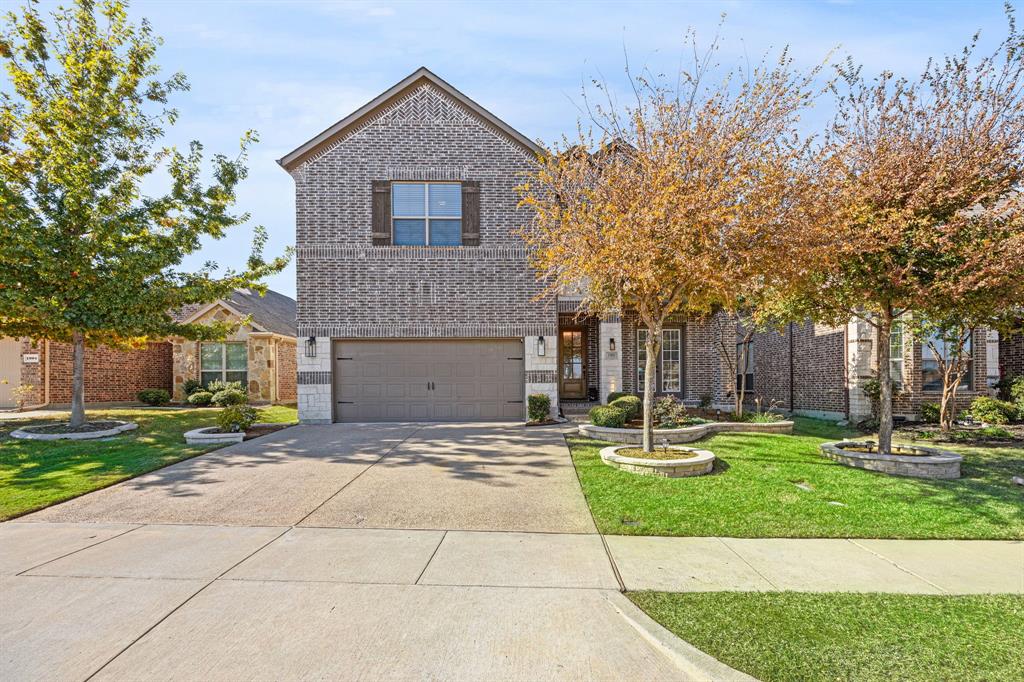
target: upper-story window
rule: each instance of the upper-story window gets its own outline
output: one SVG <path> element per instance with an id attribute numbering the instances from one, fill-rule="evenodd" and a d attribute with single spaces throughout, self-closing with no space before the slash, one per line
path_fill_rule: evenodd
<path id="1" fill-rule="evenodd" d="M 462 188 L 460 183 L 394 182 L 392 186 L 392 223 L 393 245 L 408 245 L 457 246 L 462 244 Z"/>
<path id="2" fill-rule="evenodd" d="M 891 326 L 890 337 L 890 378 L 897 388 L 902 389 L 903 385 L 904 355 L 904 332 L 902 320 L 894 320 Z"/>

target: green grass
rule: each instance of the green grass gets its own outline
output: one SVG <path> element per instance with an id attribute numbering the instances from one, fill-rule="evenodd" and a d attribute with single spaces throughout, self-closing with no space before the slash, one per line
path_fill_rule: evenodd
<path id="1" fill-rule="evenodd" d="M 768 682 L 798 680 L 806 682 L 843 680 L 996 681 L 1024 680 L 1024 595 L 933 596 L 927 595 L 760 593 L 673 593 L 639 592 L 627 595 L 644 611 L 678 636 L 730 666 Z"/>
<path id="2" fill-rule="evenodd" d="M 7 422 L 0 427 L 0 520 L 13 518 L 214 449 L 209 446 L 186 446 L 183 436 L 185 431 L 215 424 L 216 410 L 187 409 L 183 410 L 117 409 L 88 411 L 89 419 L 119 419 L 137 422 L 140 428 L 105 441 L 27 441 L 11 439 L 6 435 L 19 426 L 40 421 Z M 260 409 L 260 421 L 271 422 L 295 421 L 297 412 L 293 407 L 274 406 Z"/>
<path id="3" fill-rule="evenodd" d="M 895 477 L 846 467 L 818 455 L 818 443 L 853 435 L 826 421 L 799 418 L 793 435 L 745 434 L 720 434 L 699 442 L 699 447 L 709 449 L 719 458 L 712 475 L 674 479 L 640 476 L 605 465 L 597 454 L 606 443 L 571 436 L 568 440 L 581 483 L 600 532 L 608 534 L 751 537 L 838 537 L 1024 539 L 1024 489 L 1011 483 L 1011 478 L 1024 472 L 1024 448 L 942 446 L 965 455 L 961 480 L 939 481 Z"/>

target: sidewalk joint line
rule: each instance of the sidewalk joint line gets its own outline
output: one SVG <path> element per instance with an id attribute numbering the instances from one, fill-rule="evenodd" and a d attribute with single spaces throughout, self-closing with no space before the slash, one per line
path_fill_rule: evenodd
<path id="1" fill-rule="evenodd" d="M 419 585 L 421 580 L 427 569 L 434 559 L 441 546 L 447 537 L 448 531 L 444 530 L 442 536 L 428 559 L 428 560 L 414 582 L 413 585 Z"/>
<path id="2" fill-rule="evenodd" d="M 182 608 L 220 578 L 280 538 L 292 529 L 290 527 L 284 529 L 277 535 L 255 549 L 211 579 L 183 601 L 168 612 L 121 649 L 98 668 L 84 678 L 83 682 L 88 682 L 119 657 L 171 616 Z"/>
<path id="3" fill-rule="evenodd" d="M 85 550 L 99 545 L 141 528 L 148 524 L 140 524 L 135 526 L 117 534 L 67 553 L 26 569 L 14 575 L 18 576 L 22 576 L 28 572 L 42 567 L 59 560 L 78 553 Z"/>
<path id="4" fill-rule="evenodd" d="M 916 578 L 937 589 L 944 594 L 949 594 L 951 593 L 939 585 L 923 577 L 904 567 L 895 561 L 859 543 L 853 538 L 847 538 L 848 542 L 889 563 L 898 569 Z"/>
<path id="5" fill-rule="evenodd" d="M 725 542 L 725 538 L 720 537 L 716 537 L 717 540 L 730 551 L 734 554 L 747 566 L 770 585 L 773 590 L 780 591 L 780 588 L 776 585 L 765 575 L 754 566 L 734 548 Z"/>

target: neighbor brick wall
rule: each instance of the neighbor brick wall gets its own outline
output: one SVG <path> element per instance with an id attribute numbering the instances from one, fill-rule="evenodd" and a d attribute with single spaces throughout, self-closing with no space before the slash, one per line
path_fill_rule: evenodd
<path id="1" fill-rule="evenodd" d="M 435 87 L 422 83 L 401 100 L 291 172 L 296 184 L 298 337 L 520 337 L 556 334 L 557 317 L 551 297 L 535 300 L 544 288 L 528 265 L 525 246 L 515 231 L 525 226 L 530 214 L 519 207 L 515 187 L 534 164 L 532 153 L 483 121 Z M 452 247 L 372 246 L 371 215 L 372 182 L 382 180 L 480 181 L 480 246 Z"/>
<path id="2" fill-rule="evenodd" d="M 155 342 L 136 350 L 120 350 L 102 346 L 86 348 L 85 367 L 85 398 L 87 403 L 118 402 L 135 402 L 138 391 L 149 388 L 161 388 L 170 391 L 172 378 L 172 348 L 169 342 Z M 65 343 L 49 343 L 50 404 L 66 404 L 71 402 L 72 366 L 72 345 Z M 23 365 L 22 382 L 36 386 L 31 403 L 40 403 L 44 398 L 44 385 L 43 372 L 46 366 L 43 343 L 34 344 L 26 340 L 23 344 L 23 353 L 41 353 L 40 364 Z"/>
<path id="3" fill-rule="evenodd" d="M 999 343 L 999 353 L 1000 377 L 1011 377 L 1024 376 L 1024 334 L 1020 334 L 1012 336 L 1001 337 Z"/>
<path id="4" fill-rule="evenodd" d="M 767 403 L 775 402 L 779 408 L 817 412 L 846 413 L 846 389 L 844 363 L 845 341 L 845 328 L 807 322 L 788 324 L 783 329 L 760 332 L 755 335 L 755 395 L 764 398 Z"/>
<path id="5" fill-rule="evenodd" d="M 277 347 L 278 359 L 278 402 L 294 403 L 297 399 L 297 343 L 279 342 Z"/>

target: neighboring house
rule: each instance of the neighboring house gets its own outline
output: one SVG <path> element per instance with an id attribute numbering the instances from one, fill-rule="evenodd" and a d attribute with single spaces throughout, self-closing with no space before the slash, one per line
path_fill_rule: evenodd
<path id="1" fill-rule="evenodd" d="M 1000 378 L 1008 378 L 1024 376 L 1024 334 L 1018 334 L 1000 340 L 999 349 L 999 356 Z"/>
<path id="2" fill-rule="evenodd" d="M 615 391 L 637 392 L 642 384 L 644 331 L 631 311 L 605 319 L 579 314 L 580 296 L 544 296 L 518 232 L 529 220 L 514 191 L 542 149 L 427 69 L 422 68 L 278 161 L 295 181 L 299 352 L 298 397 L 300 419 L 309 423 L 391 421 L 524 419 L 526 395 L 543 392 L 552 397 L 552 410 L 581 411 Z M 778 407 L 828 416 L 863 415 L 869 408 L 860 387 L 870 376 L 871 338 L 863 324 L 836 329 L 807 324 L 757 337 L 747 381 L 752 395 L 778 401 Z M 737 381 L 719 355 L 712 322 L 679 316 L 667 322 L 655 378 L 659 394 L 674 395 L 692 405 L 706 402 L 727 408 Z M 908 339 L 898 364 L 907 392 L 897 403 L 897 413 L 913 413 L 924 400 L 935 400 L 933 363 Z M 975 343 L 975 363 L 964 401 L 984 391 L 987 374 L 984 336 Z"/>
<path id="3" fill-rule="evenodd" d="M 205 380 L 216 378 L 242 381 L 254 402 L 296 402 L 295 303 L 291 298 L 270 291 L 262 298 L 246 290 L 239 290 L 229 298 L 204 306 L 195 306 L 175 314 L 179 321 L 203 321 L 207 319 L 238 319 L 251 315 L 251 324 L 244 326 L 224 343 L 203 344 L 177 339 L 152 342 L 139 349 L 121 350 L 100 346 L 86 350 L 85 387 L 87 403 L 134 403 L 139 390 L 162 387 L 179 400 L 183 397 L 183 383 L 187 377 Z M 17 407 L 19 396 L 26 407 L 69 404 L 71 400 L 72 355 L 70 344 L 5 338 L 0 338 L 0 409 Z M 26 386 L 20 397 L 14 390 L 19 386 Z"/>

